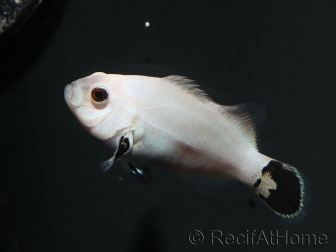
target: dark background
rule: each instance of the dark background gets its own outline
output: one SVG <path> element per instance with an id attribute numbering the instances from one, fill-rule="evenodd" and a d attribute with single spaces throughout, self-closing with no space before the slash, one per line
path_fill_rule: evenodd
<path id="1" fill-rule="evenodd" d="M 208 1 L 183 0 L 124 1 L 45 0 L 19 31 L 0 45 L 0 144 L 0 251 L 226 251 L 230 250 L 263 251 L 335 251 L 335 145 L 336 115 L 335 111 L 336 55 L 336 1 L 251 1 L 247 0 L 231 1 L 216 0 Z M 267 155 L 290 164 L 300 169 L 310 181 L 312 204 L 307 218 L 300 224 L 292 225 L 276 217 L 246 186 L 236 183 L 224 190 L 220 199 L 202 196 L 172 174 L 158 170 L 153 171 L 155 180 L 149 185 L 141 185 L 117 166 L 105 174 L 99 171 L 98 164 L 111 156 L 111 151 L 85 132 L 68 109 L 63 97 L 64 86 L 77 79 L 91 74 L 96 71 L 112 73 L 164 76 L 172 74 L 183 75 L 196 80 L 215 101 L 224 104 L 233 104 L 250 101 L 264 104 L 267 108 L 267 116 L 260 140 L 260 150 Z M 292 234 L 327 234 L 329 243 L 324 246 L 290 245 L 268 246 L 264 244 L 258 246 L 210 244 L 210 232 L 215 228 L 226 234 L 246 234 L 247 230 L 288 232 Z M 204 232 L 205 239 L 202 245 L 194 246 L 188 240 L 189 233 L 196 228 Z M 145 21 L 150 22 L 150 27 L 145 27 Z"/>

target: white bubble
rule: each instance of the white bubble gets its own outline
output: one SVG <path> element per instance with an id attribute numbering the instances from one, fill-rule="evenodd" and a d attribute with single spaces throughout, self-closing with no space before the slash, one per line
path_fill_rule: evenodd
<path id="1" fill-rule="evenodd" d="M 149 22 L 145 22 L 145 27 L 149 27 L 150 25 L 150 23 Z"/>

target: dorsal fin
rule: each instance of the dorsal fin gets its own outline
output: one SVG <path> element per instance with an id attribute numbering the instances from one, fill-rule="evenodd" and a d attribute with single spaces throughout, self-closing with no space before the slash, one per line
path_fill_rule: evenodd
<path id="1" fill-rule="evenodd" d="M 227 114 L 230 118 L 243 133 L 251 144 L 257 149 L 257 132 L 260 127 L 263 123 L 265 118 L 266 112 L 265 106 L 257 103 L 250 102 L 248 103 L 244 103 L 233 106 L 222 106 L 223 113 Z"/>
<path id="2" fill-rule="evenodd" d="M 215 109 L 220 110 L 221 110 L 222 106 L 216 103 L 209 97 L 207 93 L 200 89 L 199 90 L 199 85 L 194 82 L 194 81 L 187 78 L 187 77 L 175 75 L 171 75 L 163 78 L 164 79 L 179 86 L 181 88 L 188 93 L 192 95 L 198 99 L 203 103 L 207 104 Z"/>
<path id="3" fill-rule="evenodd" d="M 229 117 L 241 131 L 251 144 L 257 149 L 257 136 L 256 136 L 258 128 L 261 126 L 265 118 L 266 112 L 264 105 L 258 104 L 253 102 L 240 104 L 233 106 L 223 106 L 218 104 L 211 100 L 208 96 L 203 90 L 199 89 L 199 85 L 195 84 L 192 80 L 182 76 L 173 75 L 162 78 L 164 79 L 175 84 L 176 84 L 188 93 L 194 96 L 202 102 L 206 104 L 224 115 Z"/>

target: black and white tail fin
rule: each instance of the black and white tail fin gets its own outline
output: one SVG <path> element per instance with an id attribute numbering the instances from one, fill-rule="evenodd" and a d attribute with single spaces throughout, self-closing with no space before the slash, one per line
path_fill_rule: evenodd
<path id="1" fill-rule="evenodd" d="M 258 195 L 274 212 L 283 217 L 287 218 L 291 218 L 302 215 L 305 216 L 303 211 L 304 201 L 304 183 L 299 173 L 295 168 L 281 162 L 272 159 L 261 171 L 261 177 L 256 180 L 253 186 Z"/>

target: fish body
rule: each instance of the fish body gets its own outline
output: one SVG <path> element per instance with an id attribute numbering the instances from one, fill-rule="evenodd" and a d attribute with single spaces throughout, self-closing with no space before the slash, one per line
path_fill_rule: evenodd
<path id="1" fill-rule="evenodd" d="M 293 217 L 302 212 L 303 204 L 303 182 L 297 170 L 290 166 L 258 152 L 256 142 L 256 128 L 259 122 L 263 120 L 265 113 L 263 106 L 253 103 L 249 103 L 233 106 L 223 106 L 214 102 L 191 81 L 183 77 L 177 76 L 170 76 L 161 78 L 131 75 L 120 75 L 100 73 L 96 73 L 87 77 L 77 80 L 65 88 L 65 99 L 69 107 L 79 121 L 88 132 L 102 141 L 112 149 L 114 155 L 102 165 L 102 169 L 106 172 L 117 160 L 132 174 L 141 180 L 148 182 L 152 180 L 151 169 L 162 168 L 181 173 L 196 175 L 204 177 L 231 177 L 239 180 L 250 186 L 270 208 L 280 215 L 286 217 Z"/>

